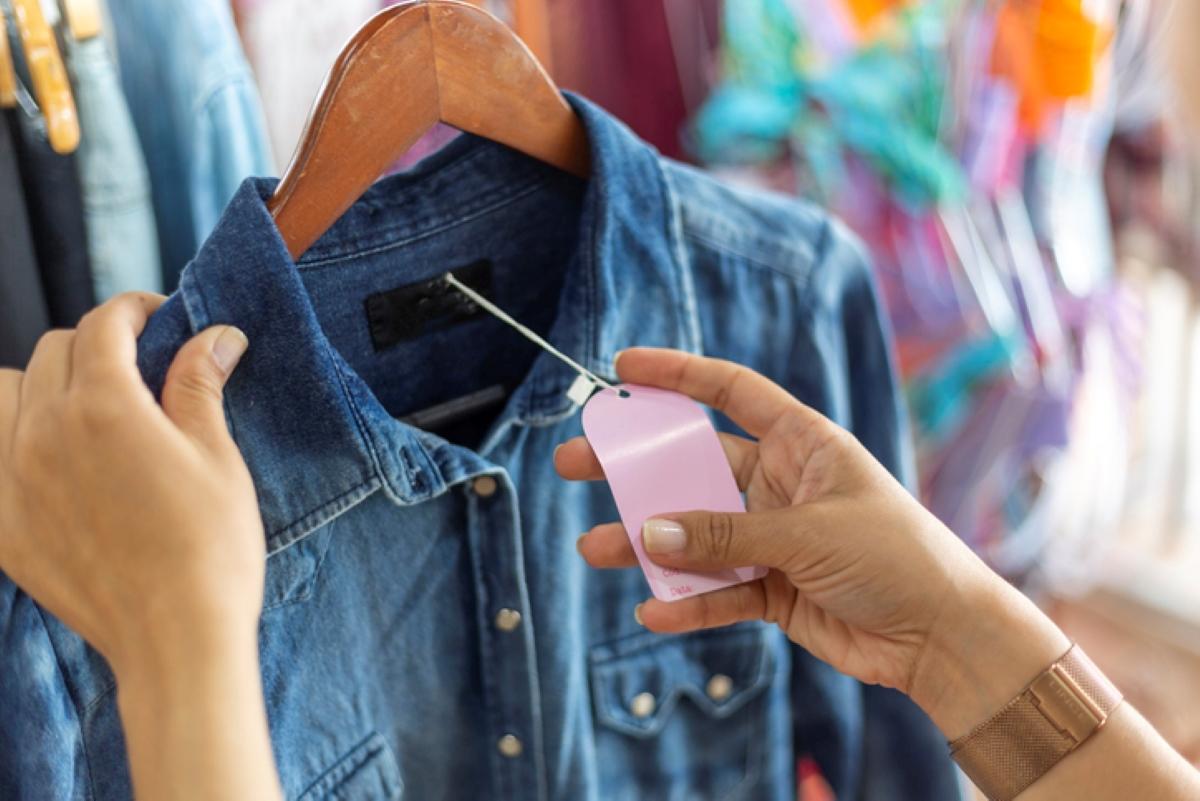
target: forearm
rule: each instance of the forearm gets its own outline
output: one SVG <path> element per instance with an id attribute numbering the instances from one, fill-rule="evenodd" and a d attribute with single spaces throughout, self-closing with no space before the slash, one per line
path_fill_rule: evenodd
<path id="1" fill-rule="evenodd" d="M 179 648 L 157 643 L 118 673 L 119 706 L 125 733 L 136 797 L 177 801 L 225 799 L 277 799 L 282 798 L 270 745 L 254 633 L 245 631 L 191 639 Z"/>
<path id="2" fill-rule="evenodd" d="M 1093 799 L 1100 801 L 1143 798 L 1158 801 L 1192 801 L 1200 797 L 1200 779 L 1195 771 L 1140 715 L 1129 703 L 1125 701 L 1112 713 L 1105 725 L 1075 752 L 1070 754 L 1018 797 L 1018 801 L 1061 801 L 1065 799 Z"/>
<path id="3" fill-rule="evenodd" d="M 941 642 L 932 644 L 928 664 L 913 689 L 913 697 L 927 711 L 949 741 L 956 739 L 992 716 L 1068 650 L 1070 640 L 1034 604 L 999 579 L 990 577 L 972 585 L 965 583 L 962 609 L 970 611 L 947 623 Z M 1157 801 L 1170 801 L 1200 798 L 1200 777 L 1126 701 L 1115 710 L 1103 727 L 1018 796 L 1019 801 L 1068 801 L 1075 799 L 1124 801 L 1131 798 L 1153 798 Z"/>

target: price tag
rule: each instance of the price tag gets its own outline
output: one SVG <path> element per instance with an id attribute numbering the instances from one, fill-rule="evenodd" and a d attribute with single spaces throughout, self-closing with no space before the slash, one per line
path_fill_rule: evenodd
<path id="1" fill-rule="evenodd" d="M 673 601 L 762 578 L 766 568 L 746 567 L 711 573 L 690 572 L 664 568 L 651 561 L 643 550 L 641 528 L 646 519 L 668 513 L 692 511 L 745 512 L 744 503 L 712 422 L 699 404 L 679 393 L 637 385 L 623 385 L 616 390 L 607 388 L 590 398 L 581 414 L 584 432 L 603 469 L 628 536 L 654 596 L 664 601 Z M 618 389 L 629 393 L 622 398 Z"/>

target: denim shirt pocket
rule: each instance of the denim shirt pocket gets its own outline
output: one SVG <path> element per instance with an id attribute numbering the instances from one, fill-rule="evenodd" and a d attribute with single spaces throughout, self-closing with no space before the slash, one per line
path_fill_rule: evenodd
<path id="1" fill-rule="evenodd" d="M 282 549 L 271 551 L 268 555 L 264 589 L 263 614 L 267 616 L 278 609 L 306 601 L 311 597 L 330 547 L 333 527 L 332 522 Z"/>
<path id="2" fill-rule="evenodd" d="M 297 801 L 396 801 L 402 797 L 403 785 L 395 758 L 385 739 L 377 733 L 372 733 L 323 774 L 298 797 Z"/>
<path id="3" fill-rule="evenodd" d="M 769 630 L 759 623 L 734 628 L 667 637 L 646 632 L 594 647 L 591 652 L 590 678 L 597 723 L 596 746 L 602 786 L 613 789 L 612 799 L 635 799 L 652 789 L 655 799 L 737 799 L 754 797 L 767 749 L 766 690 L 772 679 L 772 653 L 767 640 Z"/>

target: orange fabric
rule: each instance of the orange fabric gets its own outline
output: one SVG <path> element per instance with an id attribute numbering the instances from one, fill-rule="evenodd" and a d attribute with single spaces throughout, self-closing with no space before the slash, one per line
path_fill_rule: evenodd
<path id="1" fill-rule="evenodd" d="M 855 23 L 859 34 L 867 34 L 871 29 L 873 24 L 879 17 L 897 7 L 905 4 L 906 0 L 845 0 L 847 6 Z"/>
<path id="2" fill-rule="evenodd" d="M 998 8 L 990 68 L 993 74 L 1010 82 L 1020 95 L 1020 121 L 1027 131 L 1037 133 L 1044 121 L 1048 111 L 1066 99 L 1087 96 L 1094 86 L 1096 63 L 1111 40 L 1111 33 L 1087 17 L 1079 0 L 1008 0 Z"/>

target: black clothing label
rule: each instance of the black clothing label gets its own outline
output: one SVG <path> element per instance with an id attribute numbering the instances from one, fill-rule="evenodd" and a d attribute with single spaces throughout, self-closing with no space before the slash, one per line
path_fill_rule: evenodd
<path id="1" fill-rule="evenodd" d="M 367 296 L 364 304 L 373 345 L 377 352 L 440 330 L 445 330 L 485 315 L 485 311 L 440 277 Z M 486 297 L 490 296 L 492 284 L 492 263 L 488 260 L 480 260 L 452 271 L 456 278 Z"/>

